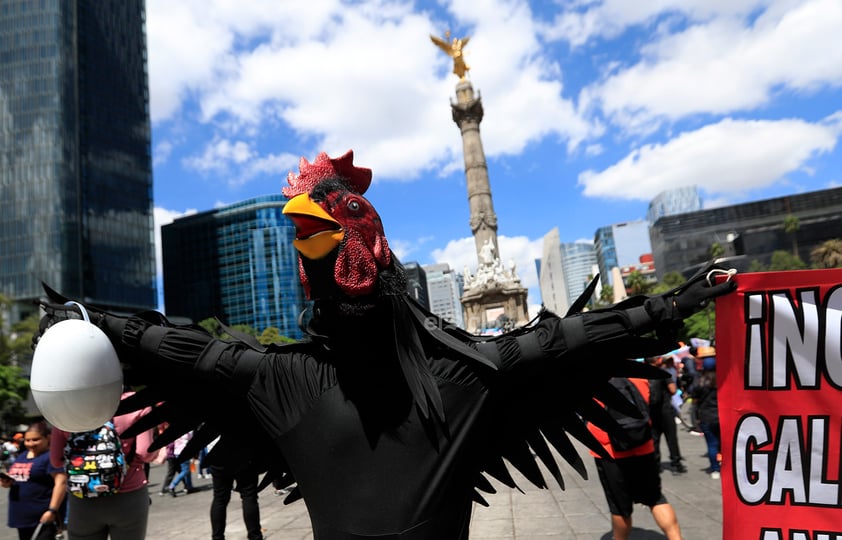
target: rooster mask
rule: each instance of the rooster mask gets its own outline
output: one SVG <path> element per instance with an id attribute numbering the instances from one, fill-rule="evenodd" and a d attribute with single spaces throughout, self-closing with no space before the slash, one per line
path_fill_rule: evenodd
<path id="1" fill-rule="evenodd" d="M 371 169 L 353 166 L 353 150 L 338 158 L 331 158 L 322 151 L 312 163 L 301 157 L 299 174 L 289 172 L 288 179 L 289 186 L 282 189 L 283 194 L 290 199 L 282 212 L 294 222 L 296 230 L 295 248 L 299 251 L 299 268 L 301 281 L 309 298 L 314 300 L 330 296 L 343 295 L 352 299 L 370 295 L 377 290 L 378 274 L 392 264 L 393 256 L 389 248 L 380 217 L 372 205 L 363 195 L 371 181 Z M 333 279 L 313 279 L 316 275 Z"/>

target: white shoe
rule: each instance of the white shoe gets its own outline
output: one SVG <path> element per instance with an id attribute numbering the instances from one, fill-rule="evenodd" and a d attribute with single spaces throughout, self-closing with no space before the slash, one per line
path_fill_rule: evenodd
<path id="1" fill-rule="evenodd" d="M 713 479 L 717 480 L 721 478 L 721 475 L 719 471 L 712 471 L 710 474 L 711 479 Z"/>

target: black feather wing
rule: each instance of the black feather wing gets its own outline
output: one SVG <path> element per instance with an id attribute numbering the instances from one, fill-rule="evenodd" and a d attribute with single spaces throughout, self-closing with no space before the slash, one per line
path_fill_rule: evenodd
<path id="1" fill-rule="evenodd" d="M 501 373 L 493 407 L 492 431 L 479 458 L 481 473 L 475 483 L 475 490 L 493 494 L 494 488 L 481 474 L 487 475 L 509 487 L 519 489 L 506 462 L 536 487 L 547 488 L 547 483 L 538 465 L 539 461 L 563 489 L 564 480 L 555 456 L 564 460 L 583 477 L 587 477 L 585 465 L 571 439 L 575 439 L 603 458 L 610 458 L 603 446 L 596 440 L 587 427 L 588 421 L 609 432 L 620 429 L 618 423 L 608 414 L 600 403 L 605 403 L 631 416 L 639 416 L 639 412 L 608 382 L 611 377 L 663 378 L 664 371 L 632 359 L 660 354 L 675 347 L 674 343 L 653 337 L 624 335 L 592 343 L 581 351 L 562 353 L 521 370 Z M 432 338 L 456 351 L 461 351 L 465 360 L 488 366 L 488 359 L 476 360 L 477 344 L 484 340 L 445 323 L 429 324 L 436 316 L 413 304 L 416 319 L 426 321 L 425 327 Z M 544 311 L 537 320 L 556 316 Z M 484 500 L 478 492 L 474 498 L 483 505 Z M 531 329 L 525 328 L 514 333 L 527 333 Z M 585 304 L 577 301 L 577 307 Z"/>

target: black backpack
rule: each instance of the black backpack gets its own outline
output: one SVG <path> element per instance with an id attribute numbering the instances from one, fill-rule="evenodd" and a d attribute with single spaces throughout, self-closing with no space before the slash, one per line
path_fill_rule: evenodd
<path id="1" fill-rule="evenodd" d="M 649 407 L 639 390 L 628 378 L 614 377 L 608 382 L 614 387 L 639 410 L 641 418 L 632 417 L 608 407 L 606 409 L 609 414 L 621 427 L 621 433 L 609 433 L 609 439 L 614 450 L 625 451 L 638 447 L 653 439 L 650 422 Z"/>

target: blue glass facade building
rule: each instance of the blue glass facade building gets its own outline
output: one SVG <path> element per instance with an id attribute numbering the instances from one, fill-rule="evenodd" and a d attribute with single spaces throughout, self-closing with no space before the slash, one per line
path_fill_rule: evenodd
<path id="1" fill-rule="evenodd" d="M 152 178 L 144 0 L 3 0 L 0 4 L 0 292 L 17 301 L 18 309 L 25 309 L 28 300 L 41 296 L 41 280 L 66 294 L 116 311 L 136 311 L 156 307 Z"/>
<path id="2" fill-rule="evenodd" d="M 296 233 L 292 222 L 281 213 L 287 198 L 279 194 L 259 197 L 225 207 L 178 219 L 161 228 L 165 307 L 168 315 L 188 317 L 196 322 L 215 316 L 228 325 L 245 324 L 261 332 L 268 327 L 276 327 L 282 335 L 296 339 L 303 337 L 298 325 L 298 317 L 307 304 L 298 271 L 298 255 L 292 244 Z"/>
<path id="3" fill-rule="evenodd" d="M 567 287 L 568 304 L 572 305 L 584 291 L 595 274 L 594 268 L 598 266 L 597 257 L 592 243 L 583 241 L 561 243 L 561 254 L 563 270 Z"/>
<path id="4" fill-rule="evenodd" d="M 613 285 L 612 269 L 616 267 L 635 266 L 639 264 L 641 255 L 651 254 L 652 250 L 650 242 L 647 222 L 640 220 L 625 222 L 599 228 L 596 232 L 594 238 L 594 247 L 601 277 L 605 279 L 604 284 Z"/>

